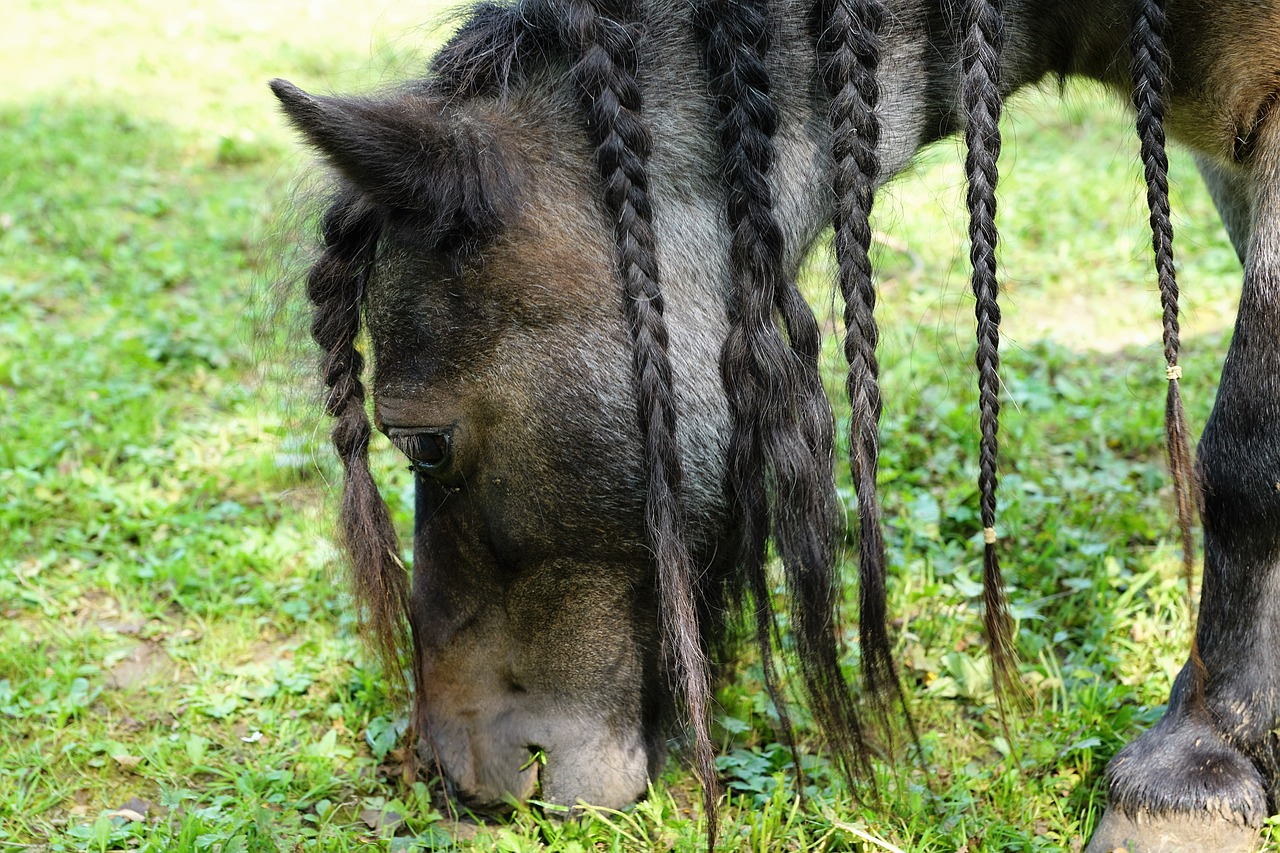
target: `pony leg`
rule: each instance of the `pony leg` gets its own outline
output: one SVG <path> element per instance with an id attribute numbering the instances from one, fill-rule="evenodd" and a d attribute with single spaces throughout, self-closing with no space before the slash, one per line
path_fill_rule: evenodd
<path id="1" fill-rule="evenodd" d="M 1236 166 L 1224 165 L 1205 155 L 1197 155 L 1195 159 L 1202 177 L 1221 218 L 1228 235 L 1242 264 L 1247 263 L 1252 232 L 1253 199 L 1250 189 L 1251 172 Z"/>
<path id="2" fill-rule="evenodd" d="M 1109 764 L 1110 803 L 1087 851 L 1251 851 L 1259 845 L 1258 832 L 1280 789 L 1280 506 L 1280 125 L 1267 124 L 1247 165 L 1230 167 L 1202 161 L 1201 169 L 1246 267 L 1240 306 L 1214 409 L 1199 445 L 1197 461 L 1203 496 L 1205 560 L 1197 641 L 1207 672 L 1203 698 L 1195 696 L 1190 664 L 1176 678 L 1164 718 L 1123 750 Z"/>

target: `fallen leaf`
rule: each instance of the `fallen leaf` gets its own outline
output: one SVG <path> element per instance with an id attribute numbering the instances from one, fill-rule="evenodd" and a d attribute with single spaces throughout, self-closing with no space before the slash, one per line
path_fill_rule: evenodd
<path id="1" fill-rule="evenodd" d="M 359 812 L 359 817 L 369 828 L 378 832 L 392 831 L 404 821 L 404 817 L 393 811 L 381 811 L 374 809 L 366 809 Z"/>
<path id="2" fill-rule="evenodd" d="M 130 810 L 145 816 L 152 810 L 152 803 L 144 799 L 133 797 L 119 807 L 119 810 Z"/>

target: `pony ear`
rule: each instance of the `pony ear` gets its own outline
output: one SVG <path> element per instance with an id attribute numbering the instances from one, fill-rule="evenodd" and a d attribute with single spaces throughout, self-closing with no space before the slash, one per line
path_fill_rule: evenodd
<path id="1" fill-rule="evenodd" d="M 376 202 L 392 208 L 428 214 L 435 228 L 476 236 L 497 230 L 510 206 L 512 180 L 493 131 L 422 93 L 406 92 L 387 99 L 343 98 L 310 95 L 287 81 L 276 79 L 269 83 L 291 124 L 347 179 Z"/>

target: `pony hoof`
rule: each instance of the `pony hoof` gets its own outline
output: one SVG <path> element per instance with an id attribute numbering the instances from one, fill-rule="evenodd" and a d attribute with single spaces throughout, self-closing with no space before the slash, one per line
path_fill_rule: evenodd
<path id="1" fill-rule="evenodd" d="M 1238 749 L 1226 742 L 1205 719 L 1184 713 L 1173 700 L 1170 709 L 1158 723 L 1115 756 L 1106 770 L 1110 781 L 1109 806 L 1088 847 L 1086 853 L 1198 853 L 1246 853 L 1259 847 L 1261 825 L 1268 813 L 1264 782 L 1251 761 Z"/>
<path id="2" fill-rule="evenodd" d="M 1182 814 L 1155 815 L 1141 810 L 1133 817 L 1116 808 L 1108 808 L 1084 853 L 1251 853 L 1259 848 L 1261 839 L 1258 830 L 1252 827 L 1215 819 L 1207 814 L 1190 815 Z"/>

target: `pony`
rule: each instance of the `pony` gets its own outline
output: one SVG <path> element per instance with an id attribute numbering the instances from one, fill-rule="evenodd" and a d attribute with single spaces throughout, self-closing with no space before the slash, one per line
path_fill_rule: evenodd
<path id="1" fill-rule="evenodd" d="M 770 545 L 782 566 L 803 699 L 850 774 L 869 771 L 868 730 L 894 718 L 901 698 L 886 626 L 885 553 L 876 483 L 881 405 L 869 217 L 876 191 L 930 141 L 964 133 L 977 337 L 985 622 L 997 685 L 1008 694 L 1015 662 L 1001 578 L 997 524 L 999 323 L 996 210 L 1001 109 L 1009 93 L 1045 78 L 1092 77 L 1134 104 L 1163 315 L 1168 450 L 1189 574 L 1196 509 L 1204 527 L 1204 583 L 1195 638 L 1162 720 L 1116 756 L 1108 770 L 1110 805 L 1088 848 L 1250 850 L 1276 798 L 1280 671 L 1270 653 L 1280 629 L 1280 443 L 1275 426 L 1280 419 L 1280 126 L 1271 118 L 1280 93 L 1280 6 L 1256 0 L 947 0 L 522 0 L 477 4 L 422 78 L 374 96 L 316 97 L 278 79 L 271 84 L 289 120 L 334 170 L 333 197 L 320 221 L 320 253 L 306 280 L 334 445 L 345 469 L 340 525 L 365 634 L 388 671 L 412 686 L 416 738 L 460 801 L 479 808 L 512 797 L 619 807 L 640 797 L 662 761 L 666 732 L 685 722 L 714 847 L 716 780 L 708 721 L 713 659 L 736 619 L 752 624 L 768 690 L 786 722 L 779 626 L 766 573 Z M 1168 195 L 1166 130 L 1191 148 L 1245 269 L 1240 310 L 1216 402 L 1193 464 L 1179 392 L 1178 299 Z M 862 684 L 855 689 L 839 666 L 835 424 L 817 369 L 820 329 L 795 284 L 800 259 L 830 224 L 844 309 L 851 472 L 857 496 Z M 409 572 L 366 459 L 374 425 L 405 455 L 415 476 L 414 562 Z M 359 335 L 367 331 L 372 351 L 372 425 Z"/>

